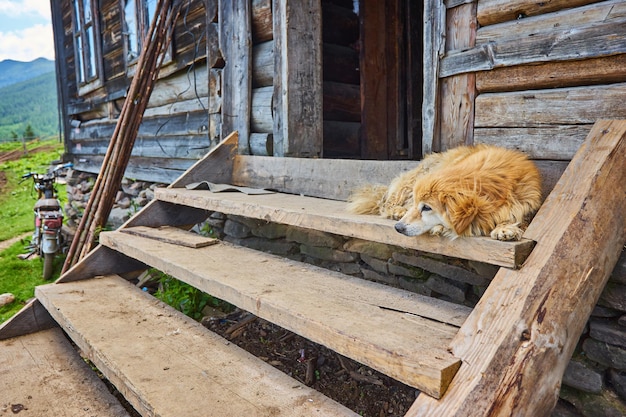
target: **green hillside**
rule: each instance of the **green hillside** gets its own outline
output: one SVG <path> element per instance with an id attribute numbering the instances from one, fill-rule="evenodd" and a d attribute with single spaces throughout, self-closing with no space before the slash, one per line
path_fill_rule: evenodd
<path id="1" fill-rule="evenodd" d="M 13 84 L 28 80 L 50 72 L 54 72 L 55 68 L 54 61 L 48 60 L 44 58 L 39 58 L 29 62 L 16 61 L 8 59 L 6 60 L 0 61 L 0 88 Z"/>
<path id="2" fill-rule="evenodd" d="M 58 121 L 56 80 L 54 72 L 49 72 L 31 79 L 0 88 L 0 141 L 7 140 L 15 136 L 19 138 L 23 137 L 29 123 L 35 136 L 40 137 L 58 136 Z"/>

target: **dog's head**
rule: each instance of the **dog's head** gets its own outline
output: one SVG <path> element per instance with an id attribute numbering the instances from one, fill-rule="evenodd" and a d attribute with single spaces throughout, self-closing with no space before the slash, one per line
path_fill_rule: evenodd
<path id="1" fill-rule="evenodd" d="M 395 228 L 398 232 L 408 236 L 417 236 L 427 233 L 446 236 L 453 239 L 464 234 L 478 214 L 478 205 L 476 199 L 473 195 L 459 192 L 446 192 L 432 188 L 425 190 L 420 190 L 418 185 L 414 192 L 415 203 L 403 217 L 396 223 Z"/>

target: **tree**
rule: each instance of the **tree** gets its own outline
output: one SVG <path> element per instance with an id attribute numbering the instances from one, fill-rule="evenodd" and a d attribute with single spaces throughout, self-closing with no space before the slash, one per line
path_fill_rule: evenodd
<path id="1" fill-rule="evenodd" d="M 29 123 L 26 127 L 24 133 L 24 138 L 27 139 L 31 139 L 35 137 L 35 133 L 32 128 L 31 124 Z"/>

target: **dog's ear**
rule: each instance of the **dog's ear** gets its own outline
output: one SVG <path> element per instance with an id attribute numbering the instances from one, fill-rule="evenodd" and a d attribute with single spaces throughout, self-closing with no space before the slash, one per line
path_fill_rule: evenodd
<path id="1" fill-rule="evenodd" d="M 459 193 L 447 194 L 442 201 L 446 209 L 451 225 L 459 237 L 468 228 L 476 217 L 479 211 L 478 204 L 475 197 Z"/>

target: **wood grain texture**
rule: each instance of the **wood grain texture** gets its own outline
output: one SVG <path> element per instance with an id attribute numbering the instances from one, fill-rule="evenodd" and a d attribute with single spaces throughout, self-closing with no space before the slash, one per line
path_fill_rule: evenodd
<path id="1" fill-rule="evenodd" d="M 443 402 L 420 396 L 406 416 L 531 416 L 549 416 L 557 400 L 562 376 L 581 333 L 617 261 L 626 239 L 626 219 L 623 204 L 626 193 L 626 172 L 623 167 L 626 156 L 626 121 L 598 121 L 526 232 L 525 237 L 536 239 L 537 246 L 519 271 L 501 269 L 451 345 L 453 352 L 464 361 Z"/>
<path id="2" fill-rule="evenodd" d="M 597 0 L 551 0 L 540 2 L 533 0 L 480 0 L 478 3 L 478 20 L 481 26 L 486 26 L 505 21 L 509 21 L 517 19 L 521 17 L 533 16 L 556 11 L 567 8 L 571 8 L 585 5 L 599 1 Z"/>
<path id="3" fill-rule="evenodd" d="M 218 243 L 217 239 L 202 236 L 196 233 L 189 232 L 172 226 L 161 226 L 156 228 L 143 226 L 137 226 L 133 227 L 128 227 L 120 229 L 120 232 L 127 233 L 143 237 L 190 248 L 199 248 L 209 246 Z"/>
<path id="4" fill-rule="evenodd" d="M 35 298 L 27 303 L 23 308 L 14 315 L 0 325 L 0 340 L 7 339 L 24 335 L 55 327 L 56 324 L 48 313 Z"/>
<path id="5" fill-rule="evenodd" d="M 532 248 L 532 241 L 508 242 L 497 241 L 490 238 L 461 238 L 453 240 L 431 236 L 408 237 L 396 232 L 393 226 L 395 221 L 377 216 L 357 215 L 348 213 L 344 202 L 286 194 L 271 194 L 251 196 L 240 193 L 213 193 L 206 191 L 179 189 L 156 189 L 155 199 L 175 204 L 280 223 L 388 244 L 400 247 L 417 249 L 422 251 L 484 262 L 514 268 L 521 264 Z"/>
<path id="6" fill-rule="evenodd" d="M 309 416 L 318 413 L 322 416 L 356 416 L 356 414 L 319 393 L 302 385 L 296 381 L 206 329 L 201 325 L 117 276 L 107 276 L 86 281 L 37 287 L 36 293 L 74 342 L 141 415 L 169 417 L 206 415 L 208 409 L 211 415 L 228 417 L 253 416 Z"/>
<path id="7" fill-rule="evenodd" d="M 54 328 L 12 339 L 0 341 L 0 367 L 2 374 L 0 381 L 0 391 L 2 395 L 3 414 L 9 415 L 9 409 L 15 415 L 72 417 L 77 416 L 128 417 L 128 413 L 102 382 L 77 353 L 59 328 Z"/>
<path id="8" fill-rule="evenodd" d="M 101 243 L 142 261 L 195 287 L 323 345 L 436 397 L 440 397 L 460 363 L 446 351 L 446 346 L 456 333 L 456 327 L 450 323 L 463 322 L 467 308 L 340 274 L 324 269 L 257 251 L 224 243 L 197 249 L 186 248 L 119 232 L 107 232 L 101 234 Z"/>

